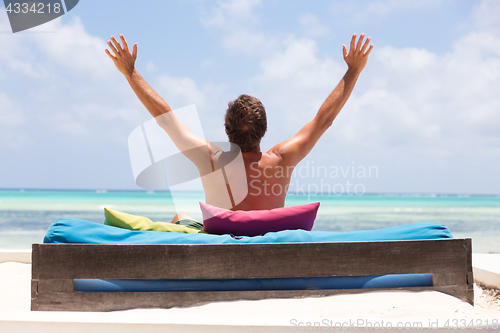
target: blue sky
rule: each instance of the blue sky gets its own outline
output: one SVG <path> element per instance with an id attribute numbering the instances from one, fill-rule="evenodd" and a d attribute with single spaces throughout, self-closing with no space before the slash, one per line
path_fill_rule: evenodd
<path id="1" fill-rule="evenodd" d="M 269 128 L 261 146 L 263 151 L 295 134 L 316 112 L 346 70 L 341 51 L 353 33 L 364 33 L 371 37 L 375 48 L 352 96 L 335 122 L 302 165 L 349 167 L 378 167 L 377 177 L 352 180 L 363 184 L 366 192 L 499 193 L 500 183 L 500 47 L 498 42 L 500 1 L 434 1 L 295 1 L 279 0 L 201 1 L 104 1 L 82 0 L 72 11 L 58 19 L 23 33 L 12 34 L 4 8 L 0 9 L 0 143 L 0 188 L 83 188 L 136 189 L 128 157 L 127 138 L 131 131 L 150 117 L 104 52 L 109 35 L 124 34 L 129 42 L 139 44 L 137 70 L 174 109 L 195 103 L 203 124 L 206 139 L 224 142 L 223 117 L 228 102 L 245 92 L 261 99 L 267 109 Z M 321 179 L 310 177 L 306 182 L 318 183 Z M 329 180 L 342 183 L 345 179 Z"/>

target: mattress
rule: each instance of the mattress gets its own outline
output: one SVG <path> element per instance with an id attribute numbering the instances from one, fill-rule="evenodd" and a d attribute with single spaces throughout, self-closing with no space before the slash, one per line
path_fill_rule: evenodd
<path id="1" fill-rule="evenodd" d="M 49 228 L 44 239 L 44 243 L 117 244 L 239 244 L 274 243 L 349 242 L 372 241 L 407 240 L 420 240 L 453 238 L 448 228 L 444 225 L 430 222 L 415 223 L 380 229 L 343 232 L 292 230 L 288 230 L 268 233 L 262 236 L 249 237 L 245 236 L 238 237 L 230 235 L 216 235 L 200 233 L 190 234 L 171 232 L 143 231 L 129 230 L 78 219 L 64 218 L 53 223 Z"/>
<path id="2" fill-rule="evenodd" d="M 236 237 L 231 235 L 189 234 L 172 232 L 138 231 L 123 229 L 78 219 L 65 218 L 57 221 L 50 226 L 44 239 L 44 243 L 126 244 L 236 244 L 279 243 L 348 242 L 402 240 L 424 240 L 453 238 L 446 226 L 430 222 L 416 223 L 380 229 L 342 232 L 290 230 L 268 233 L 262 236 L 246 237 Z M 366 289 L 432 286 L 432 274 L 393 274 L 389 275 L 309 277 L 287 278 L 223 279 L 191 279 L 169 280 L 119 279 L 112 280 L 90 279 L 74 279 L 74 292 L 158 292 L 229 291 L 284 290 L 347 289 Z"/>

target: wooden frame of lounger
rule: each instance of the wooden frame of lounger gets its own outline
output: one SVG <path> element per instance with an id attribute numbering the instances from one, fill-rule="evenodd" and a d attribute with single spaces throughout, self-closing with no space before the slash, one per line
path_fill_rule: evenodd
<path id="1" fill-rule="evenodd" d="M 31 310 L 36 311 L 105 311 L 152 307 L 161 308 L 181 307 L 216 301 L 322 296 L 343 293 L 356 293 L 387 289 L 296 290 L 192 292 L 74 292 L 74 279 L 216 279 L 341 276 L 433 273 L 433 287 L 392 288 L 411 291 L 435 290 L 452 295 L 472 304 L 474 298 L 470 239 L 443 239 L 434 240 L 320 243 L 207 245 L 103 245 L 81 244 L 32 244 L 32 289 Z"/>

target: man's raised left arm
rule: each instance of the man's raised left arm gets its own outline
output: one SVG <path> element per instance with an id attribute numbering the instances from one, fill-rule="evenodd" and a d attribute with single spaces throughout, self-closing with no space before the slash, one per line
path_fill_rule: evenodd
<path id="1" fill-rule="evenodd" d="M 363 44 L 364 34 L 361 34 L 356 44 L 356 35 L 354 34 L 351 40 L 349 53 L 343 44 L 343 56 L 345 61 L 348 66 L 348 69 L 341 81 L 326 99 L 318 111 L 315 117 L 309 122 L 291 138 L 274 146 L 269 152 L 280 156 L 284 165 L 293 166 L 297 165 L 313 148 L 323 134 L 331 125 L 347 101 L 350 95 L 353 90 L 359 76 L 366 64 L 370 53 L 373 48 L 373 44 L 369 45 L 370 37 Z"/>

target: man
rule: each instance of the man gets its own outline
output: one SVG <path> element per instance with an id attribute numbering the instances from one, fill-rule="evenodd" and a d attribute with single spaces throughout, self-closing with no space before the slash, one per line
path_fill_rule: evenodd
<path id="1" fill-rule="evenodd" d="M 361 34 L 357 42 L 355 33 L 351 39 L 349 53 L 343 44 L 343 56 L 348 69 L 341 81 L 321 106 L 316 116 L 291 138 L 276 145 L 266 152 L 261 151 L 260 142 L 267 129 L 266 112 L 261 102 L 253 96 L 243 95 L 229 104 L 225 117 L 225 130 L 231 143 L 240 147 L 225 152 L 217 146 L 196 136 L 176 117 L 167 103 L 147 84 L 134 67 L 137 56 L 137 42 L 131 52 L 123 35 L 120 35 L 122 45 L 112 36 L 108 44 L 111 51 L 105 50 L 106 54 L 112 59 L 117 68 L 126 78 L 139 99 L 161 127 L 165 130 L 179 150 L 196 165 L 200 173 L 207 203 L 224 208 L 235 210 L 266 210 L 283 207 L 293 169 L 309 153 L 326 130 L 330 127 L 349 97 L 360 74 L 366 65 L 369 55 L 373 48 L 373 44 L 369 45 L 370 37 L 363 44 L 364 34 Z M 238 169 L 224 168 L 240 150 L 243 158 L 244 167 Z M 185 222 L 189 224 L 195 221 L 186 213 L 178 213 L 171 222 Z M 227 180 L 236 178 L 243 175 L 244 182 L 235 185 Z M 241 200 L 234 200 L 236 192 L 241 193 L 243 187 L 245 195 Z M 212 176 L 220 169 L 227 169 L 222 177 Z M 230 204 L 224 199 L 229 196 Z"/>

